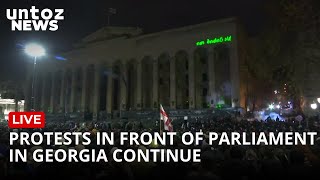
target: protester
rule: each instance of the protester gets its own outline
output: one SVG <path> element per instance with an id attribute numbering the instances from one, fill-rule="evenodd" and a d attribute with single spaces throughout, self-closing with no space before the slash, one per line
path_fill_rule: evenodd
<path id="1" fill-rule="evenodd" d="M 200 147 L 202 150 L 201 163 L 163 163 L 139 162 L 128 163 L 124 162 L 118 163 L 111 160 L 109 162 L 89 163 L 34 163 L 30 157 L 27 163 L 8 163 L 8 157 L 9 153 L 8 138 L 9 129 L 6 124 L 1 124 L 0 129 L 0 176 L 10 178 L 39 178 L 48 179 L 48 177 L 56 177 L 61 178 L 72 177 L 72 179 L 104 179 L 114 177 L 118 179 L 139 179 L 150 178 L 163 179 L 177 177 L 180 179 L 241 179 L 262 179 L 298 177 L 308 178 L 315 174 L 319 167 L 320 138 L 317 138 L 315 145 L 311 147 L 307 146 L 227 146 L 209 145 L 205 138 Z M 296 132 L 309 131 L 315 131 L 319 132 L 319 129 L 310 125 L 307 127 L 306 123 L 290 121 L 286 122 L 280 121 L 238 121 L 228 118 L 217 118 L 215 119 L 199 119 L 178 124 L 173 123 L 174 129 L 178 135 L 175 141 L 175 146 L 169 148 L 188 148 L 181 143 L 179 136 L 186 131 L 196 132 L 201 130 L 205 134 L 211 131 L 218 132 L 279 132 L 292 131 Z M 137 121 L 129 121 L 123 124 L 115 123 L 111 124 L 104 122 L 64 122 L 58 121 L 46 122 L 46 128 L 41 132 L 50 131 L 75 131 L 82 132 L 87 131 L 91 132 L 91 138 L 95 139 L 95 134 L 100 131 L 115 132 L 116 134 L 122 131 L 149 132 L 159 131 L 158 124 L 154 124 L 154 127 L 147 127 L 139 120 Z M 118 148 L 128 149 L 129 145 L 119 146 L 119 139 L 116 139 L 116 146 L 103 146 L 110 154 Z M 65 146 L 59 148 L 74 148 L 78 150 L 86 148 L 91 149 L 99 148 L 94 145 L 85 147 L 81 145 L 77 146 Z M 25 147 L 32 151 L 39 148 L 50 148 L 45 145 L 40 146 L 33 146 Z M 144 149 L 156 147 L 152 144 L 148 147 L 142 146 L 129 148 Z M 29 131 L 31 133 L 38 130 L 34 129 Z"/>

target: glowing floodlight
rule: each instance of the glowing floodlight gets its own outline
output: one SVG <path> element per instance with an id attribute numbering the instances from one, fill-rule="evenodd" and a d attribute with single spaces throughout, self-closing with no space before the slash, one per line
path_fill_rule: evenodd
<path id="1" fill-rule="evenodd" d="M 45 53 L 45 49 L 41 46 L 37 44 L 33 43 L 29 44 L 28 43 L 25 47 L 25 53 L 33 57 L 39 57 L 44 56 L 46 52 Z"/>
<path id="2" fill-rule="evenodd" d="M 317 109 L 317 104 L 315 103 L 312 103 L 310 106 L 312 107 L 310 108 L 314 110 Z"/>

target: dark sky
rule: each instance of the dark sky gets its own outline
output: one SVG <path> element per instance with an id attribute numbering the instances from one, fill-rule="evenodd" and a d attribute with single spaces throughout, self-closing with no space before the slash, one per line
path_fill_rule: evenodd
<path id="1" fill-rule="evenodd" d="M 143 28 L 145 33 L 149 33 L 182 26 L 199 23 L 216 19 L 235 16 L 240 18 L 246 26 L 248 32 L 253 35 L 259 31 L 262 23 L 263 23 L 262 0 L 2 0 L 0 10 L 0 80 L 23 80 L 26 63 L 33 60 L 16 47 L 16 43 L 24 43 L 34 41 L 39 42 L 45 46 L 49 54 L 55 54 L 70 49 L 74 43 L 86 35 L 91 33 L 103 26 L 106 25 L 107 19 L 106 10 L 111 7 L 117 9 L 117 14 L 112 16 L 110 20 L 112 26 L 131 26 Z M 10 25 L 10 21 L 6 19 L 5 13 L 6 9 L 30 8 L 34 4 L 38 9 L 45 8 L 61 8 L 65 9 L 64 16 L 65 20 L 59 22 L 59 30 L 54 32 L 11 32 Z"/>

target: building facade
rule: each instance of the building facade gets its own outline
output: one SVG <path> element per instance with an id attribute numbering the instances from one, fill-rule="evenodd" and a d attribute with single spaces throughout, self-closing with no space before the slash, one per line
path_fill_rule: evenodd
<path id="1" fill-rule="evenodd" d="M 79 43 L 77 48 L 62 55 L 67 60 L 38 60 L 35 87 L 35 109 L 53 113 L 62 112 L 92 112 L 95 116 L 103 110 L 109 114 L 121 111 L 128 111 L 158 109 L 160 103 L 166 108 L 177 109 L 196 109 L 209 108 L 219 104 L 224 104 L 232 106 L 244 106 L 245 86 L 242 82 L 243 78 L 243 64 L 245 56 L 245 49 L 240 45 L 245 38 L 243 31 L 236 19 L 230 18 L 149 34 L 143 34 L 140 28 L 106 27 L 86 37 Z M 31 96 L 31 85 L 33 72 L 30 64 L 30 70 L 27 76 L 26 91 L 26 109 L 30 108 Z"/>
<path id="2" fill-rule="evenodd" d="M 8 119 L 8 115 L 10 112 L 19 111 L 17 112 L 24 111 L 25 107 L 24 106 L 24 100 L 22 87 L 18 85 L 19 83 L 12 81 L 3 81 L 1 82 L 0 83 L 0 122 Z"/>

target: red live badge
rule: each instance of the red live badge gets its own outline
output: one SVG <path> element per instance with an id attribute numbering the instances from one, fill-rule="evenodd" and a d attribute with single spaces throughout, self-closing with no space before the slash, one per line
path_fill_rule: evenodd
<path id="1" fill-rule="evenodd" d="M 11 128 L 44 128 L 45 126 L 45 116 L 44 112 L 10 112 L 8 118 L 8 126 Z"/>

